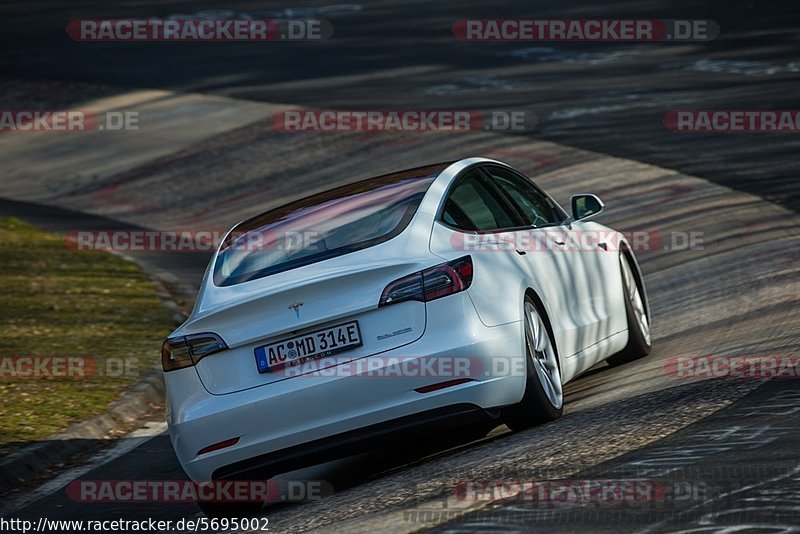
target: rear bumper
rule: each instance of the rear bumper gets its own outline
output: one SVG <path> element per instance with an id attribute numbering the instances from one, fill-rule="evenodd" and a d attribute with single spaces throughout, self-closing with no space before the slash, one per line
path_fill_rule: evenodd
<path id="1" fill-rule="evenodd" d="M 218 468 L 212 474 L 213 479 L 253 480 L 270 478 L 276 474 L 306 467 L 339 458 L 364 452 L 386 445 L 410 442 L 406 440 L 430 438 L 431 433 L 456 429 L 465 425 L 482 423 L 500 419 L 496 415 L 471 404 L 452 405 L 407 416 L 298 445 L 290 448 L 261 455 Z"/>
<path id="2" fill-rule="evenodd" d="M 517 322 L 488 328 L 481 323 L 467 295 L 461 294 L 429 303 L 426 333 L 416 342 L 380 355 L 379 365 L 369 367 L 376 372 L 368 376 L 354 375 L 350 372 L 306 375 L 226 395 L 211 395 L 202 386 L 195 371 L 190 368 L 165 374 L 170 408 L 168 418 L 171 439 L 181 465 L 192 480 L 241 477 L 248 473 L 278 473 L 377 446 L 394 433 L 475 421 L 487 417 L 485 410 L 518 402 L 524 391 L 524 376 L 517 373 L 493 374 L 495 356 L 522 358 L 521 324 Z M 470 381 L 427 393 L 418 393 L 415 389 L 448 380 L 452 377 L 419 374 L 412 376 L 397 371 L 396 357 L 405 362 L 438 357 L 462 357 L 488 371 L 484 374 L 470 373 Z M 236 445 L 198 456 L 197 452 L 210 445 L 238 437 Z"/>

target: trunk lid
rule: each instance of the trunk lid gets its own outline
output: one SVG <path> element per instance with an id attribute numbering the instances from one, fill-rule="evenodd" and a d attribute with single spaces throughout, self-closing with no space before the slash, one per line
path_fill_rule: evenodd
<path id="1" fill-rule="evenodd" d="M 430 258 L 373 260 L 381 255 L 370 249 L 234 286 L 205 289 L 202 305 L 182 327 L 182 334 L 213 332 L 221 336 L 230 349 L 201 359 L 195 367 L 204 386 L 211 394 L 227 394 L 284 380 L 303 374 L 302 368 L 309 368 L 308 373 L 403 346 L 423 336 L 426 324 L 425 303 L 412 301 L 377 308 L 382 291 L 393 280 L 428 267 L 437 260 Z M 267 372 L 260 373 L 256 361 L 256 349 L 274 343 L 301 338 L 307 334 L 357 320 L 362 345 L 325 357 L 309 360 L 307 366 L 285 367 Z"/>

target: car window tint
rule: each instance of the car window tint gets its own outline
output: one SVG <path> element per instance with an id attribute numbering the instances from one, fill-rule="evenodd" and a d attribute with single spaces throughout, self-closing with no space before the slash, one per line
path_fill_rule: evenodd
<path id="1" fill-rule="evenodd" d="M 460 178 L 446 200 L 443 219 L 447 223 L 460 229 L 484 231 L 512 227 L 516 225 L 500 199 L 486 182 L 478 171 L 472 171 L 465 176 Z"/>
<path id="2" fill-rule="evenodd" d="M 547 197 L 525 178 L 505 169 L 488 165 L 485 169 L 493 178 L 496 182 L 517 206 L 524 220 L 524 224 L 532 226 L 539 226 L 556 223 L 561 220 L 561 216 L 553 206 Z"/>

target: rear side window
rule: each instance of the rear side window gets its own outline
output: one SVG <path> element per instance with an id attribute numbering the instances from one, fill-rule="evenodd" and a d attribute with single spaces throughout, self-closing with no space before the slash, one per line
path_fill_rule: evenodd
<path id="1" fill-rule="evenodd" d="M 508 196 L 520 213 L 526 226 L 538 227 L 553 224 L 561 221 L 563 217 L 544 193 L 540 191 L 528 180 L 508 170 L 497 167 L 489 166 L 485 169 Z"/>
<path id="2" fill-rule="evenodd" d="M 517 226 L 496 193 L 489 185 L 478 170 L 473 170 L 458 180 L 448 196 L 446 201 L 442 218 L 447 224 L 463 230 L 474 231 L 487 231 Z"/>
<path id="3" fill-rule="evenodd" d="M 406 228 L 431 184 L 438 175 L 449 164 L 440 164 L 387 175 L 351 184 L 296 201 L 244 222 L 233 229 L 221 246 L 214 267 L 214 283 L 219 286 L 229 286 L 332 258 L 379 244 L 396 236 Z"/>

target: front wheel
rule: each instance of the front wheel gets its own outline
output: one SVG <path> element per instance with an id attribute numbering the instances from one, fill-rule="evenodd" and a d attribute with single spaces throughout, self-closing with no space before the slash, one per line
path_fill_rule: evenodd
<path id="1" fill-rule="evenodd" d="M 546 317 L 530 296 L 526 296 L 524 303 L 524 321 L 527 371 L 525 391 L 522 400 L 517 404 L 508 409 L 505 418 L 506 425 L 513 431 L 521 431 L 539 424 L 558 419 L 563 414 L 563 394 L 560 370 L 556 348 L 546 321 Z"/>
<path id="2" fill-rule="evenodd" d="M 613 366 L 623 364 L 646 356 L 651 351 L 651 338 L 650 323 L 639 281 L 635 277 L 629 260 L 625 254 L 620 254 L 619 258 L 622 277 L 627 321 L 629 333 L 628 343 L 622 351 L 608 358 L 608 363 Z"/>

